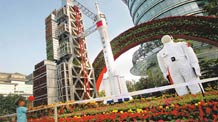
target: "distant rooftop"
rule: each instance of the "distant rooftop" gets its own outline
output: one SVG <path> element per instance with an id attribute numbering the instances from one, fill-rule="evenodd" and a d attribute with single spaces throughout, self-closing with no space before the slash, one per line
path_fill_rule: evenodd
<path id="1" fill-rule="evenodd" d="M 25 82 L 28 81 L 26 77 L 26 75 L 19 73 L 15 72 L 17 73 L 6 73 L 0 72 L 0 81 L 8 82 L 6 81 L 10 82 L 11 81 L 21 81 Z"/>

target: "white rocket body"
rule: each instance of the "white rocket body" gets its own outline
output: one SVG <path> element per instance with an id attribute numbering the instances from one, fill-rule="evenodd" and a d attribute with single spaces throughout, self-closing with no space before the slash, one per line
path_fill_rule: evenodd
<path id="1" fill-rule="evenodd" d="M 114 65 L 114 59 L 110 43 L 109 39 L 109 35 L 108 35 L 106 19 L 104 14 L 99 11 L 99 8 L 97 4 L 96 5 L 97 10 L 96 25 L 99 32 L 103 48 L 104 57 L 106 66 L 107 67 L 108 77 L 108 82 L 105 83 L 106 86 L 104 87 L 108 87 L 105 90 L 106 93 L 106 97 L 111 97 L 109 96 L 115 97 L 122 98 L 122 96 L 127 96 L 128 94 L 128 92 L 125 81 L 122 77 L 121 79 L 120 75 L 116 71 Z"/>

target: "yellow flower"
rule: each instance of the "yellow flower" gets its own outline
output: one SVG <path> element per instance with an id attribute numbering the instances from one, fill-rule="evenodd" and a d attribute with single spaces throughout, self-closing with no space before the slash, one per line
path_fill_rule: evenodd
<path id="1" fill-rule="evenodd" d="M 123 112 L 124 111 L 120 111 L 121 115 Z"/>
<path id="2" fill-rule="evenodd" d="M 133 112 L 132 109 L 129 109 L 128 112 Z"/>
<path id="3" fill-rule="evenodd" d="M 166 106 L 166 109 L 169 109 L 169 106 Z"/>
<path id="4" fill-rule="evenodd" d="M 119 110 L 114 110 L 111 112 L 117 113 L 118 111 Z"/>
<path id="5" fill-rule="evenodd" d="M 198 106 L 198 103 L 195 103 L 195 106 Z"/>
<path id="6" fill-rule="evenodd" d="M 82 118 L 79 116 L 73 116 L 76 118 Z"/>
<path id="7" fill-rule="evenodd" d="M 144 110 L 140 109 L 135 110 L 138 112 L 136 113 L 140 113 Z"/>
<path id="8" fill-rule="evenodd" d="M 162 107 L 164 106 L 159 106 L 160 109 L 164 108 Z"/>
<path id="9" fill-rule="evenodd" d="M 145 101 L 145 98 L 141 98 L 141 101 Z"/>
<path id="10" fill-rule="evenodd" d="M 176 105 L 172 104 L 171 103 L 171 107 L 174 107 Z"/>

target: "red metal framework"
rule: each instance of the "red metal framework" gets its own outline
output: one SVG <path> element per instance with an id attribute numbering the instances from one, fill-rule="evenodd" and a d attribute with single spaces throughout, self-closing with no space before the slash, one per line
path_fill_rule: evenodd
<path id="1" fill-rule="evenodd" d="M 86 57 L 87 57 L 84 48 L 85 50 L 85 46 L 84 39 L 80 37 L 78 37 L 80 48 L 81 61 L 82 65 L 82 70 L 84 79 L 85 95 L 85 99 L 86 97 L 89 98 L 90 96 L 90 84 L 88 80 L 88 72 L 86 66 L 86 61 L 87 63 Z M 81 13 L 79 12 L 79 8 L 76 6 L 73 7 L 76 13 L 76 24 L 78 29 L 77 33 L 79 36 L 82 32 L 83 34 L 83 30 L 81 22 Z"/>

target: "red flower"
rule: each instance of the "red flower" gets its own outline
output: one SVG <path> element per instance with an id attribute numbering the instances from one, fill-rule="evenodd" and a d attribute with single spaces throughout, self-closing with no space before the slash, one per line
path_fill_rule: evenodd
<path id="1" fill-rule="evenodd" d="M 204 118 L 204 122 L 208 122 L 208 119 L 206 118 Z"/>
<path id="2" fill-rule="evenodd" d="M 211 113 L 211 110 L 208 106 L 206 109 L 206 113 L 209 114 Z"/>
<path id="3" fill-rule="evenodd" d="M 216 111 L 218 110 L 216 106 L 213 106 L 213 110 Z"/>
<path id="4" fill-rule="evenodd" d="M 194 110 L 195 109 L 195 105 L 189 105 L 187 106 L 190 110 Z"/>
<path id="5" fill-rule="evenodd" d="M 66 122 L 72 122 L 73 118 L 66 118 Z"/>
<path id="6" fill-rule="evenodd" d="M 174 110 L 173 109 L 172 114 L 176 116 L 177 114 L 178 116 L 178 111 Z"/>
<path id="7" fill-rule="evenodd" d="M 203 118 L 204 114 L 201 106 L 199 104 L 199 110 L 200 120 L 203 121 Z"/>
<path id="8" fill-rule="evenodd" d="M 65 122 L 65 118 L 59 118 L 59 122 Z"/>
<path id="9" fill-rule="evenodd" d="M 167 97 L 165 100 L 165 104 L 168 105 L 170 104 L 170 101 Z"/>
<path id="10" fill-rule="evenodd" d="M 128 117 L 128 113 L 124 113 L 120 115 L 121 120 L 123 120 L 127 118 Z"/>
<path id="11" fill-rule="evenodd" d="M 204 101 L 200 101 L 199 104 L 203 106 L 205 105 L 205 102 Z"/>
<path id="12" fill-rule="evenodd" d="M 217 122 L 217 115 L 213 115 L 214 119 L 214 120 L 212 121 Z"/>
<path id="13" fill-rule="evenodd" d="M 197 96 L 196 94 L 192 94 L 192 95 L 195 99 Z"/>

